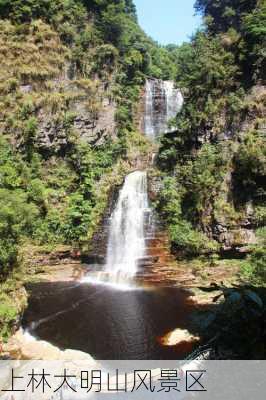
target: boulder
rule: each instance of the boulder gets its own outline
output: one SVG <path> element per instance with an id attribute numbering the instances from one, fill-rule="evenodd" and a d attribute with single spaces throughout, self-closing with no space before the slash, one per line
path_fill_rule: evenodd
<path id="1" fill-rule="evenodd" d="M 88 354 L 80 351 L 68 349 L 64 350 L 61 350 L 57 347 L 45 341 L 38 340 L 29 334 L 20 329 L 10 340 L 4 347 L 4 352 L 9 355 L 10 359 L 33 360 L 56 361 L 86 361 L 90 365 L 94 365 L 95 362 L 93 358 Z"/>

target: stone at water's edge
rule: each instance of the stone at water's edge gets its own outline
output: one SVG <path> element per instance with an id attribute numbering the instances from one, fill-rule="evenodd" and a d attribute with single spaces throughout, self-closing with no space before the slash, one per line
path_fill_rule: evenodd
<path id="1" fill-rule="evenodd" d="M 3 346 L 3 352 L 9 355 L 12 359 L 27 360 L 38 360 L 53 361 L 57 360 L 70 361 L 86 361 L 89 366 L 96 366 L 96 361 L 88 354 L 80 351 L 72 350 L 68 349 L 63 351 L 49 343 L 45 341 L 36 339 L 27 334 L 26 335 L 21 328 L 9 341 L 6 345 Z"/>

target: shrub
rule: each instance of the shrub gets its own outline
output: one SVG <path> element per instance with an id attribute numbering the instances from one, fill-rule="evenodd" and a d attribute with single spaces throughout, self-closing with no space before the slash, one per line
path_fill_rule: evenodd
<path id="1" fill-rule="evenodd" d="M 217 251 L 219 248 L 218 244 L 214 241 L 209 239 L 202 233 L 194 228 L 190 222 L 184 218 L 184 215 L 182 209 L 182 200 L 185 189 L 180 187 L 174 178 L 166 178 L 164 181 L 164 187 L 160 194 L 160 196 L 157 208 L 163 216 L 163 218 L 169 227 L 170 238 L 172 243 L 173 248 L 177 251 L 189 256 L 196 256 L 202 254 L 211 253 Z"/>
<path id="2" fill-rule="evenodd" d="M 234 161 L 234 166 L 233 181 L 236 200 L 242 204 L 250 200 L 254 200 L 255 204 L 260 205 L 265 201 L 266 193 L 265 181 L 266 171 L 266 149 L 264 137 L 258 131 L 253 131 L 248 133 L 235 156 Z"/>
<path id="3" fill-rule="evenodd" d="M 0 189 L 0 264 L 0 274 L 7 273 L 9 268 L 11 268 L 16 261 L 19 241 L 22 235 L 31 235 L 38 215 L 38 208 L 32 203 L 28 203 L 26 193 L 19 189 L 13 191 L 6 189 Z"/>

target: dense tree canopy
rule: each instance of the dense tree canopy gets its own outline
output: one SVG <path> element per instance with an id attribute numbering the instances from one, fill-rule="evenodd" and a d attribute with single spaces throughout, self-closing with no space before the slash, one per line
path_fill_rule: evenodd
<path id="1" fill-rule="evenodd" d="M 238 219 L 243 218 L 248 202 L 252 203 L 254 208 L 252 223 L 261 228 L 265 222 L 265 182 L 265 135 L 260 127 L 265 123 L 263 112 L 265 105 L 265 93 L 263 87 L 265 80 L 266 41 L 265 0 L 196 0 L 195 9 L 204 17 L 203 29 L 196 33 L 190 43 L 186 43 L 177 48 L 169 46 L 169 51 L 175 56 L 175 73 L 177 84 L 183 92 L 185 99 L 183 108 L 176 118 L 176 131 L 162 136 L 158 160 L 161 168 L 166 174 L 165 187 L 160 204 L 161 210 L 168 219 L 174 245 L 189 254 L 194 251 L 201 252 L 200 248 L 195 249 L 195 234 L 200 244 L 199 232 L 205 232 L 209 238 L 211 231 L 221 216 L 223 221 L 227 219 L 231 225 L 239 223 Z M 229 170 L 232 171 L 232 192 L 224 199 L 224 183 Z M 244 120 L 247 125 L 253 127 L 253 131 L 243 132 Z M 169 187 L 169 174 L 172 180 Z"/>
<path id="2" fill-rule="evenodd" d="M 234 28 L 238 31 L 241 27 L 241 22 L 242 16 L 252 12 L 256 7 L 259 1 L 255 0 L 197 0 L 195 6 L 196 10 L 201 13 L 206 17 L 208 17 L 206 21 L 210 30 L 215 33 L 222 32 L 226 32 L 230 28 Z"/>

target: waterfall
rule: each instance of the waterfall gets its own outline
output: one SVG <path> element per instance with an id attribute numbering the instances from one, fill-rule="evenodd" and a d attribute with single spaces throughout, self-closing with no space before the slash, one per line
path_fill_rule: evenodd
<path id="1" fill-rule="evenodd" d="M 154 90 L 153 92 L 154 85 L 153 85 L 151 80 L 147 80 L 146 82 L 145 91 L 145 101 L 144 122 L 144 134 L 151 138 L 154 138 L 155 134 L 154 111 L 153 113 L 154 107 Z"/>
<path id="2" fill-rule="evenodd" d="M 148 209 L 147 180 L 147 176 L 146 172 L 136 171 L 127 176 L 123 186 L 119 194 L 118 202 L 112 215 L 111 220 L 108 243 L 106 270 L 111 276 L 116 278 L 117 281 L 126 280 L 133 277 L 136 273 L 138 265 L 138 260 L 145 256 L 145 216 Z"/>
<path id="3" fill-rule="evenodd" d="M 126 176 L 125 181 L 119 193 L 118 201 L 110 218 L 110 222 L 108 238 L 107 255 L 105 266 L 103 271 L 97 273 L 96 278 L 90 275 L 82 279 L 83 282 L 99 284 L 103 284 L 114 285 L 118 288 L 125 289 L 129 289 L 138 269 L 138 263 L 145 257 L 146 253 L 145 237 L 146 229 L 149 225 L 150 210 L 149 206 L 147 186 L 147 172 L 136 171 Z"/>
<path id="4" fill-rule="evenodd" d="M 145 87 L 145 107 L 143 121 L 143 133 L 153 140 L 159 135 L 174 130 L 174 128 L 168 128 L 169 121 L 175 117 L 182 107 L 183 102 L 183 98 L 180 90 L 176 89 L 173 81 L 165 81 L 154 79 L 147 79 Z"/>
<path id="5" fill-rule="evenodd" d="M 135 171 L 127 176 L 123 186 L 120 191 L 117 203 L 110 219 L 106 257 L 106 262 L 102 271 L 96 271 L 97 275 L 93 277 L 92 273 L 83 279 L 83 282 L 97 283 L 102 284 L 116 284 L 123 285 L 126 289 L 130 286 L 139 269 L 143 268 L 143 263 L 148 256 L 146 253 L 146 238 L 151 239 L 154 233 L 152 224 L 153 218 L 149 205 L 147 186 L 147 173 L 142 171 Z M 181 93 L 174 85 L 173 81 L 165 81 L 153 79 L 147 79 L 145 91 L 145 111 L 143 117 L 143 133 L 153 140 L 160 134 L 169 132 L 172 129 L 168 127 L 169 121 L 174 118 L 182 106 L 183 100 Z"/>

